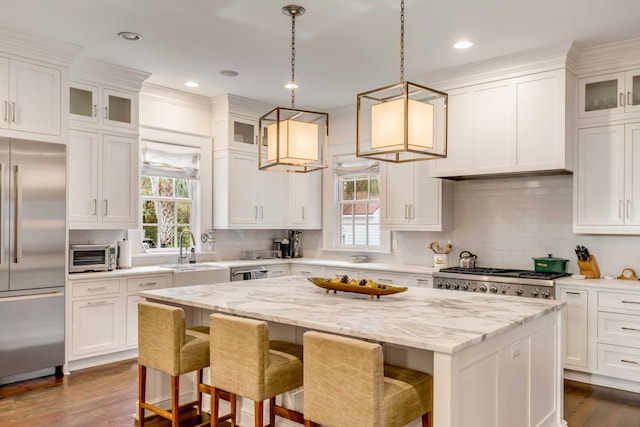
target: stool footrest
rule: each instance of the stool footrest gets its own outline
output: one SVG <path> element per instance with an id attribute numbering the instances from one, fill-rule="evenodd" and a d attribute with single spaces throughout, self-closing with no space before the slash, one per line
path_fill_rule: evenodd
<path id="1" fill-rule="evenodd" d="M 277 405 L 273 405 L 270 410 L 277 416 L 293 421 L 303 424 L 304 422 L 304 417 L 302 413 Z"/>

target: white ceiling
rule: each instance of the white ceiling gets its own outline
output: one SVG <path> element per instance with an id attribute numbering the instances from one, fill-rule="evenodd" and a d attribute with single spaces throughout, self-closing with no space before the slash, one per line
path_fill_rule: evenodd
<path id="1" fill-rule="evenodd" d="M 296 105 L 326 109 L 355 103 L 357 93 L 398 82 L 400 78 L 399 60 L 399 0 L 0 0 L 0 26 L 85 46 L 81 55 L 152 73 L 147 82 L 207 96 L 230 93 L 281 106 L 289 106 L 289 91 L 282 87 L 290 78 L 290 18 L 281 13 L 281 6 L 298 3 L 308 11 L 296 20 L 296 80 L 301 86 L 296 92 Z M 588 45 L 640 37 L 640 4 L 635 0 L 406 0 L 405 79 L 420 84 L 419 75 L 428 71 L 477 61 L 516 52 L 578 41 Z M 133 31 L 144 35 L 140 42 L 128 42 L 116 37 L 119 31 Z M 466 51 L 454 50 L 451 45 L 460 39 L 471 39 L 476 45 Z M 188 79 L 200 82 L 200 88 L 190 90 L 183 85 Z M 222 70 L 236 70 L 240 76 L 224 77 L 218 73 Z"/>

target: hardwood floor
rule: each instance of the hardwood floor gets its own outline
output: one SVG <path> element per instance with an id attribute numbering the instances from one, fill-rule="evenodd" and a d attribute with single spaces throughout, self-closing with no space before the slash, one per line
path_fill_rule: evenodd
<path id="1" fill-rule="evenodd" d="M 130 360 L 75 372 L 63 378 L 48 377 L 0 386 L 0 427 L 43 426 L 86 427 L 112 426 L 134 427 L 132 415 L 137 397 L 137 364 L 135 360 Z M 565 380 L 564 415 L 569 427 L 640 427 L 640 394 L 628 392 Z M 198 424 L 194 411 L 190 411 L 184 419 L 186 427 Z M 160 427 L 171 426 L 168 421 L 159 418 L 148 423 L 148 427 Z"/>

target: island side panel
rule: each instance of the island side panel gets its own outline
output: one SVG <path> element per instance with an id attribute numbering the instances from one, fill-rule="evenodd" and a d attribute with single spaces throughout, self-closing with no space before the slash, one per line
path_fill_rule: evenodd
<path id="1" fill-rule="evenodd" d="M 540 426 L 564 426 L 562 405 L 561 344 L 560 327 L 561 311 L 556 311 L 458 353 L 448 354 L 435 352 L 434 357 L 434 427 L 462 427 L 471 425 L 475 427 Z"/>

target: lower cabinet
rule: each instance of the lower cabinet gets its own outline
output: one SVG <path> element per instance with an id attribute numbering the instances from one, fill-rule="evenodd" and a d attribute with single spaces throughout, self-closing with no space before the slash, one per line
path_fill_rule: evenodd
<path id="1" fill-rule="evenodd" d="M 137 347 L 137 305 L 140 299 L 138 295 L 138 291 L 164 288 L 171 284 L 171 274 L 123 276 L 116 278 L 79 279 L 70 278 L 69 283 L 70 289 L 67 293 L 68 314 L 67 321 L 67 360 L 71 370 L 103 363 L 109 360 L 108 356 L 129 350 L 135 351 Z M 112 360 L 119 360 L 116 355 Z"/>
<path id="2" fill-rule="evenodd" d="M 374 282 L 403 287 L 408 286 L 432 287 L 432 276 L 427 274 L 407 274 L 395 271 L 383 271 L 363 268 L 355 269 L 330 266 L 326 266 L 306 264 L 291 264 L 291 275 L 300 275 L 308 277 L 321 277 L 332 278 L 346 275 L 351 279 L 361 280 L 366 279 L 373 280 Z"/>
<path id="3" fill-rule="evenodd" d="M 564 366 L 569 373 L 566 377 L 596 384 L 640 392 L 640 291 L 635 284 L 629 284 L 621 281 L 608 281 L 608 285 L 598 286 L 597 282 L 589 280 L 589 287 L 566 284 L 557 284 L 558 299 L 567 302 L 563 317 Z M 610 284 L 621 282 L 619 287 Z"/>

